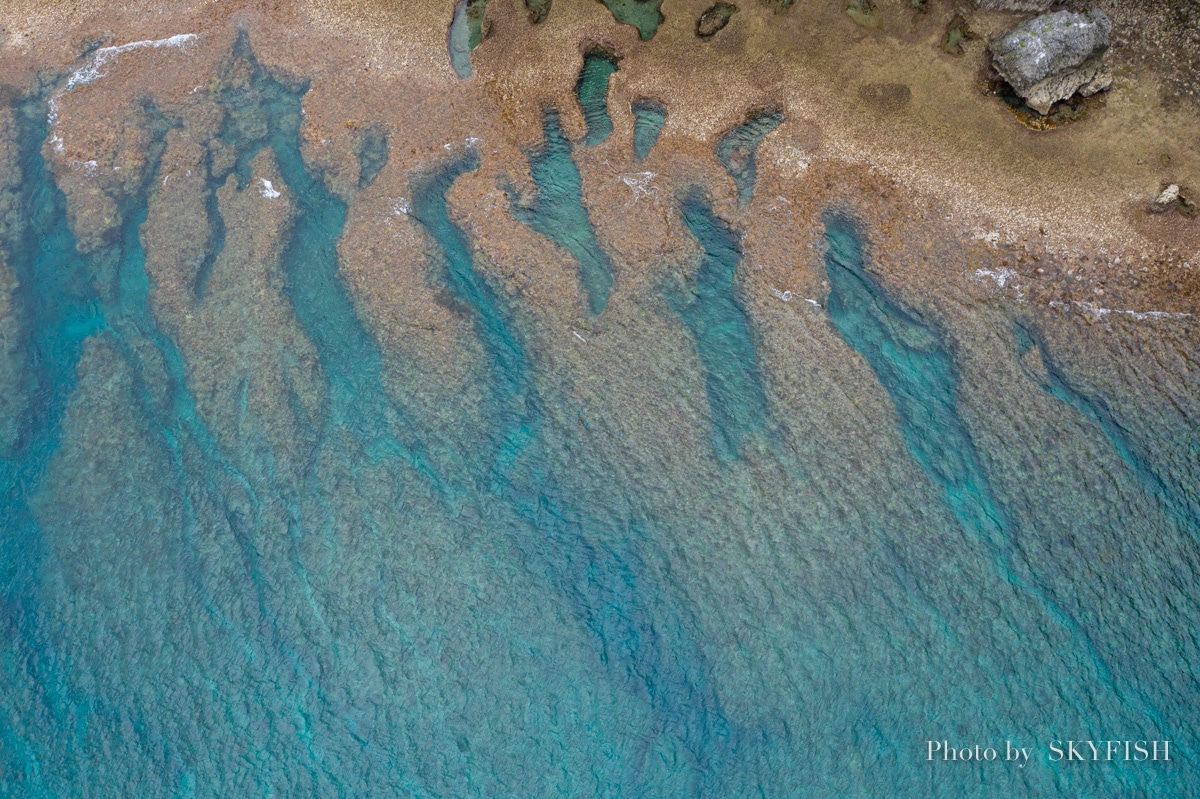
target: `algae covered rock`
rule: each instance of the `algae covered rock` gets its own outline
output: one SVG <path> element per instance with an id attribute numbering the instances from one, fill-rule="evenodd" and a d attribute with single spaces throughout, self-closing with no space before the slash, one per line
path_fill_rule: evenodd
<path id="1" fill-rule="evenodd" d="M 1084 14 L 1060 11 L 1031 19 L 993 40 L 989 45 L 995 69 L 1031 107 L 1043 115 L 1048 113 L 1053 104 L 1078 92 L 1085 97 L 1111 87 L 1112 77 L 1102 59 L 1108 48 L 1112 23 L 1103 12 L 1094 11 Z"/>

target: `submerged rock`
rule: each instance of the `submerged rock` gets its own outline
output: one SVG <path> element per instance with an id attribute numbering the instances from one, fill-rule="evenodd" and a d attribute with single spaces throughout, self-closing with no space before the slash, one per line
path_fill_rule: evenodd
<path id="1" fill-rule="evenodd" d="M 1094 11 L 1084 14 L 1062 11 L 1039 16 L 996 38 L 989 45 L 995 69 L 1031 107 L 1045 116 L 1054 103 L 1068 98 L 1078 92 L 1085 98 L 1108 88 L 1112 85 L 1112 75 L 1103 63 L 1103 57 L 1108 48 L 1112 23 L 1103 12 Z"/>
<path id="2" fill-rule="evenodd" d="M 634 124 L 633 147 L 636 159 L 640 161 L 645 158 L 656 143 L 668 117 L 668 111 L 665 105 L 656 100 L 646 98 L 635 102 L 630 106 L 635 119 Z"/>
<path id="3" fill-rule="evenodd" d="M 664 0 L 600 0 L 610 11 L 614 17 L 619 23 L 632 25 L 638 30 L 641 41 L 648 41 L 654 37 L 658 27 L 665 19 L 660 10 Z"/>

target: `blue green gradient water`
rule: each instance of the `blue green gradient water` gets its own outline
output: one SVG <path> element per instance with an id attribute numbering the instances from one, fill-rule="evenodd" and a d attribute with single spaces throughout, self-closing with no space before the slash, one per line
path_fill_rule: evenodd
<path id="1" fill-rule="evenodd" d="M 647 157 L 654 146 L 657 142 L 662 129 L 665 125 L 668 114 L 667 108 L 659 102 L 652 100 L 641 100 L 634 103 L 631 108 L 634 118 L 633 150 L 636 158 L 641 160 Z"/>
<path id="2" fill-rule="evenodd" d="M 768 109 L 751 113 L 743 124 L 737 126 L 723 135 L 718 141 L 716 150 L 718 159 L 734 180 L 738 190 L 739 202 L 743 207 L 750 203 L 757 177 L 757 171 L 755 162 L 757 149 L 763 138 L 777 127 L 784 119 L 782 112 L 776 109 Z"/>
<path id="3" fill-rule="evenodd" d="M 647 41 L 653 38 L 664 18 L 661 12 L 662 0 L 601 0 L 618 22 L 634 26 L 638 31 L 641 41 Z"/>
<path id="4" fill-rule="evenodd" d="M 567 251 L 575 258 L 591 312 L 596 315 L 604 311 L 613 283 L 612 268 L 608 257 L 597 241 L 587 210 L 583 203 L 580 172 L 572 159 L 572 144 L 563 132 L 558 111 L 550 108 L 544 110 L 543 128 L 544 140 L 541 147 L 529 154 L 530 170 L 537 189 L 537 197 L 532 209 L 514 205 L 514 215 Z"/>
<path id="5" fill-rule="evenodd" d="M 707 199 L 694 188 L 683 199 L 680 210 L 684 223 L 704 255 L 694 275 L 694 286 L 668 294 L 669 305 L 680 315 L 695 337 L 697 350 L 704 367 L 710 408 L 713 415 L 713 441 L 715 450 L 724 461 L 737 459 L 743 438 L 765 426 L 767 405 L 758 374 L 754 343 L 748 318 L 735 296 L 734 280 L 742 255 L 739 237 L 714 215 Z"/>
<path id="6" fill-rule="evenodd" d="M 225 113 L 215 141 L 232 159 L 207 158 L 195 280 L 185 280 L 189 314 L 252 320 L 208 344 L 155 298 L 165 289 L 149 276 L 166 222 L 163 165 L 188 122 L 146 105 L 138 111 L 146 167 L 114 200 L 120 217 L 110 243 L 80 252 L 63 195 L 45 161 L 46 107 L 37 97 L 15 106 L 20 176 L 0 243 L 17 288 L 24 347 L 10 407 L 25 408 L 0 467 L 0 796 L 796 797 L 1197 796 L 1197 531 L 1197 379 L 1187 362 L 1167 357 L 1189 343 L 1190 328 L 1118 329 L 1095 370 L 1074 355 L 1079 330 L 1031 315 L 898 294 L 873 268 L 868 230 L 842 209 L 808 221 L 824 232 L 825 308 L 754 302 L 740 230 L 696 187 L 669 201 L 680 227 L 679 269 L 636 300 L 609 301 L 611 274 L 581 200 L 581 176 L 552 113 L 543 149 L 530 155 L 539 206 L 513 213 L 578 258 L 580 292 L 596 325 L 612 324 L 616 365 L 565 358 L 549 341 L 565 333 L 503 284 L 447 199 L 456 183 L 480 169 L 481 153 L 468 147 L 405 177 L 431 288 L 461 323 L 461 419 L 439 426 L 422 384 L 373 333 L 342 278 L 340 253 L 349 207 L 302 158 L 301 101 L 305 88 L 262 70 L 242 38 L 208 99 Z M 1170 738 L 1171 764 L 1051 764 L 1044 759 L 1050 738 Z M 228 212 L 231 195 L 254 199 L 267 168 L 292 215 L 280 228 L 278 272 L 238 247 L 252 221 Z M 924 761 L 927 739 L 1037 748 L 1027 768 Z M 269 299 L 228 291 L 229 274 L 268 273 L 287 318 L 265 322 Z M 387 171 L 386 139 L 365 137 L 359 151 L 363 188 Z M 1170 377 L 1155 385 L 1105 378 L 1154 359 Z M 242 361 L 245 342 L 262 343 L 268 365 Z"/>
<path id="7" fill-rule="evenodd" d="M 615 57 L 602 51 L 586 52 L 575 91 L 584 115 L 588 131 L 583 143 L 587 146 L 596 146 L 604 142 L 613 130 L 607 102 L 609 81 L 618 68 Z"/>

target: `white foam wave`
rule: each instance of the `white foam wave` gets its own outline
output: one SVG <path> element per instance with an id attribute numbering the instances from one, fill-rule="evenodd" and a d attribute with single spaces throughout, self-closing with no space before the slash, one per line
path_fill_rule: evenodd
<path id="1" fill-rule="evenodd" d="M 195 33 L 185 33 L 158 40 L 146 40 L 128 43 L 123 45 L 106 47 L 97 49 L 88 63 L 71 74 L 63 88 L 54 94 L 49 101 L 49 109 L 48 120 L 53 134 L 50 141 L 55 150 L 61 152 L 63 148 L 63 140 L 52 130 L 57 126 L 58 116 L 57 100 L 77 87 L 91 83 L 104 76 L 103 67 L 122 53 L 148 48 L 155 49 L 166 47 L 182 49 L 199 38 Z"/>
<path id="2" fill-rule="evenodd" d="M 998 270 L 977 269 L 974 274 L 976 279 L 981 280 L 989 278 L 995 282 L 1000 288 L 1004 288 L 1009 283 L 1020 275 L 1012 269 L 1002 268 Z"/>
<path id="3" fill-rule="evenodd" d="M 195 33 L 180 34 L 158 40 L 146 40 L 128 43 L 123 45 L 100 48 L 94 52 L 91 62 L 71 75 L 62 93 L 68 92 L 80 85 L 86 85 L 104 76 L 102 69 L 105 64 L 120 54 L 146 48 L 182 48 L 199 39 Z"/>
<path id="4" fill-rule="evenodd" d="M 1169 319 L 1179 319 L 1192 318 L 1193 314 L 1180 312 L 1150 311 L 1137 311 L 1125 309 L 1114 309 L 1101 307 L 1089 302 L 1073 301 L 1070 304 L 1099 319 L 1111 314 L 1122 315 L 1138 321 Z M 1067 308 L 1067 303 L 1052 301 L 1048 305 L 1055 308 Z"/>
<path id="5" fill-rule="evenodd" d="M 653 180 L 658 174 L 647 171 L 645 172 L 623 173 L 618 175 L 618 180 L 630 188 L 633 194 L 634 203 L 643 197 L 648 197 L 657 193 L 658 188 L 652 185 Z"/>

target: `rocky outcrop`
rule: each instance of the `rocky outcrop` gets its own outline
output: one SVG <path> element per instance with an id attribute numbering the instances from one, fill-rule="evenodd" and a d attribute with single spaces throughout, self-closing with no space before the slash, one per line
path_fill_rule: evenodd
<path id="1" fill-rule="evenodd" d="M 1094 11 L 1084 14 L 1061 11 L 1039 16 L 996 38 L 989 45 L 995 69 L 1031 107 L 1041 114 L 1048 114 L 1053 103 L 1069 98 L 1077 92 L 1086 97 L 1109 88 L 1112 83 L 1112 75 L 1103 63 L 1103 57 L 1108 48 L 1112 23 L 1103 12 Z"/>
<path id="2" fill-rule="evenodd" d="M 1164 187 L 1160 194 L 1152 203 L 1149 210 L 1153 213 L 1163 213 L 1173 209 L 1185 216 L 1191 218 L 1200 214 L 1200 206 L 1189 196 L 1189 192 L 1177 184 L 1171 184 Z"/>

